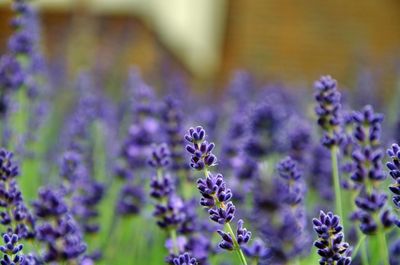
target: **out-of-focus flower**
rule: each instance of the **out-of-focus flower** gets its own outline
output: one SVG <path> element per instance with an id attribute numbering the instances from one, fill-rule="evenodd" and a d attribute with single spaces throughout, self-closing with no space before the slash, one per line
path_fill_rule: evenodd
<path id="1" fill-rule="evenodd" d="M 363 108 L 361 112 L 355 112 L 353 116 L 355 123 L 354 137 L 357 145 L 355 147 L 352 155 L 355 166 L 351 179 L 359 189 L 358 195 L 355 201 L 358 210 L 352 214 L 352 219 L 360 221 L 360 228 L 363 233 L 368 234 L 374 234 L 379 228 L 378 222 L 382 223 L 384 228 L 390 227 L 394 222 L 394 218 L 389 210 L 385 208 L 387 199 L 387 195 L 379 190 L 379 185 L 386 177 L 383 171 L 382 164 L 383 152 L 380 147 L 380 138 L 381 124 L 383 120 L 383 114 L 375 113 L 372 107 L 368 105 Z M 373 216 L 378 215 L 380 220 Z"/>
<path id="2" fill-rule="evenodd" d="M 46 187 L 39 190 L 39 199 L 33 202 L 34 213 L 38 220 L 38 224 L 36 229 L 37 233 L 37 240 L 43 243 L 46 247 L 46 251 L 44 252 L 42 257 L 45 262 L 76 261 L 85 253 L 87 247 L 83 240 L 79 226 L 75 221 L 73 217 L 69 214 L 67 206 L 63 199 L 63 194 L 55 189 L 48 187 Z"/>
<path id="3" fill-rule="evenodd" d="M 8 230 L 16 234 L 21 238 L 33 238 L 35 234 L 34 231 L 34 219 L 28 210 L 25 204 L 20 190 L 16 181 L 19 171 L 18 167 L 13 160 L 13 153 L 10 152 L 4 149 L 0 149 L 0 205 L 3 209 L 0 212 L 0 223 L 8 228 Z"/>

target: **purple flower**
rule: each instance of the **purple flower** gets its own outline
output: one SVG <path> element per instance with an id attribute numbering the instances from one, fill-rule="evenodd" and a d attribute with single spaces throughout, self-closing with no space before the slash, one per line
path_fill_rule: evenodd
<path id="1" fill-rule="evenodd" d="M 371 105 L 366 105 L 361 112 L 354 112 L 353 116 L 356 126 L 354 133 L 355 139 L 361 144 L 367 144 L 374 147 L 380 145 L 381 122 L 382 124 L 384 117 L 381 113 L 375 113 Z"/>
<path id="2" fill-rule="evenodd" d="M 252 259 L 256 260 L 261 261 L 261 262 L 266 260 L 270 257 L 271 253 L 269 249 L 267 248 L 262 240 L 258 238 L 256 238 L 253 242 L 251 246 L 247 246 L 243 247 L 243 250 L 246 256 Z"/>
<path id="3" fill-rule="evenodd" d="M 197 263 L 196 259 L 191 257 L 188 253 L 184 253 L 186 254 L 181 255 L 176 258 L 173 259 L 173 265 L 196 265 Z"/>
<path id="4" fill-rule="evenodd" d="M 256 159 L 260 159 L 265 156 L 279 149 L 279 144 L 277 131 L 281 128 L 283 120 L 286 116 L 286 110 L 283 110 L 279 104 L 270 102 L 263 102 L 256 106 L 251 113 L 249 119 L 249 134 L 248 134 L 244 144 L 244 151 L 251 157 Z"/>
<path id="5" fill-rule="evenodd" d="M 212 152 L 215 146 L 215 143 L 208 143 L 205 139 L 206 136 L 205 131 L 201 126 L 197 126 L 199 127 L 189 129 L 188 134 L 185 135 L 185 139 L 191 144 L 186 145 L 186 149 L 191 155 L 191 161 L 190 166 L 197 170 L 204 170 L 202 169 L 215 166 L 217 162 L 217 158 Z"/>
<path id="6" fill-rule="evenodd" d="M 164 143 L 157 146 L 154 146 L 149 159 L 148 160 L 149 165 L 154 168 L 158 169 L 159 168 L 163 168 L 167 167 L 170 163 L 170 152 L 168 146 Z"/>
<path id="7" fill-rule="evenodd" d="M 214 144 L 210 144 L 205 140 L 206 134 L 203 128 L 199 126 L 195 129 L 190 127 L 188 134 L 185 135 L 185 139 L 192 144 L 186 147 L 187 151 L 192 155 L 191 166 L 197 170 L 203 170 L 205 174 L 205 178 L 199 179 L 197 182 L 197 186 L 202 196 L 200 204 L 208 209 L 209 216 L 211 220 L 217 223 L 225 225 L 231 230 L 230 222 L 233 220 L 236 208 L 231 201 L 232 197 L 232 193 L 230 189 L 227 188 L 223 176 L 220 174 L 214 175 L 208 171 L 208 168 L 214 165 L 216 158 L 211 152 L 214 147 Z M 219 245 L 222 249 L 239 251 L 241 256 L 243 256 L 241 245 L 248 243 L 251 235 L 243 226 L 243 221 L 239 220 L 237 227 L 237 231 L 236 235 L 233 235 L 220 230 L 218 232 L 223 239 Z M 210 157 L 215 157 L 213 158 L 210 163 Z"/>
<path id="8" fill-rule="evenodd" d="M 233 220 L 236 209 L 232 202 L 230 201 L 223 205 L 225 206 L 220 208 L 218 207 L 210 208 L 208 212 L 210 216 L 210 219 L 218 223 L 223 225 L 232 221 Z"/>
<path id="9" fill-rule="evenodd" d="M 16 181 L 19 171 L 18 167 L 13 160 L 13 153 L 10 152 L 4 149 L 0 149 L 0 205 L 2 208 L 0 211 L 0 223 L 8 227 L 8 229 L 21 238 L 34 238 L 34 233 L 33 229 L 34 225 L 34 220 L 25 204 L 20 190 Z"/>
<path id="10" fill-rule="evenodd" d="M 129 182 L 128 183 L 124 185 L 119 194 L 119 195 L 116 208 L 117 214 L 121 215 L 122 216 L 129 216 L 139 214 L 141 208 L 144 202 L 144 198 L 145 194 L 143 188 L 139 186 Z"/>
<path id="11" fill-rule="evenodd" d="M 60 174 L 65 180 L 63 187 L 66 193 L 65 195 L 70 197 L 73 202 L 70 211 L 81 226 L 84 233 L 92 234 L 97 233 L 101 226 L 96 221 L 97 216 L 98 218 L 99 213 L 97 208 L 104 195 L 105 191 L 104 185 L 94 180 L 90 177 L 89 172 L 84 163 L 83 156 L 75 151 L 66 151 L 64 154 L 60 170 Z"/>
<path id="12" fill-rule="evenodd" d="M 154 216 L 158 219 L 157 223 L 160 228 L 168 230 L 169 229 L 174 229 L 178 228 L 184 219 L 184 213 L 183 209 L 184 205 L 182 199 L 176 195 L 172 195 L 167 198 L 167 202 L 163 204 L 159 203 L 155 205 Z"/>
<path id="13" fill-rule="evenodd" d="M 343 228 L 340 224 L 340 218 L 332 213 L 331 212 L 325 213 L 321 210 L 319 218 L 313 218 L 314 231 L 318 233 L 318 239 L 314 242 L 314 246 L 318 249 L 318 253 L 321 257 L 320 264 L 330 264 L 347 265 L 351 264 L 351 249 L 349 246 L 349 244 L 343 241 L 344 237 Z"/>
<path id="14" fill-rule="evenodd" d="M 374 234 L 379 227 L 378 222 L 382 223 L 384 228 L 389 227 L 394 223 L 394 219 L 390 211 L 385 208 L 387 199 L 386 194 L 379 192 L 379 185 L 386 177 L 382 168 L 382 163 L 383 153 L 380 147 L 380 138 L 381 124 L 383 120 L 383 115 L 375 113 L 372 107 L 368 105 L 363 108 L 361 112 L 356 112 L 352 115 L 355 122 L 354 138 L 356 142 L 352 156 L 355 167 L 353 174 L 351 175 L 351 179 L 359 190 L 358 196 L 355 201 L 358 210 L 352 214 L 352 219 L 360 221 L 360 228 L 363 233 L 368 234 Z M 379 219 L 375 218 L 378 214 Z"/>
<path id="15" fill-rule="evenodd" d="M 395 144 L 393 144 L 390 149 L 387 150 L 387 154 L 390 156 L 391 160 L 389 163 L 388 161 L 386 165 L 389 170 L 390 176 L 393 178 L 394 182 L 389 187 L 390 190 L 393 194 L 393 199 L 392 199 L 395 206 L 400 209 L 400 149 L 399 145 Z"/>
<path id="16" fill-rule="evenodd" d="M 3 235 L 3 239 L 4 245 L 0 245 L 0 251 L 5 254 L 4 255 L 0 262 L 1 265 L 19 265 L 26 264 L 25 261 L 25 257 L 22 253 L 23 245 L 19 243 L 19 239 L 18 235 L 14 234 L 7 234 L 7 233 Z"/>
<path id="17" fill-rule="evenodd" d="M 278 163 L 277 169 L 280 176 L 270 184 L 272 191 L 268 194 L 261 185 L 256 198 L 256 208 L 254 214 L 255 219 L 265 242 L 268 242 L 269 253 L 272 263 L 286 263 L 292 259 L 300 256 L 308 250 L 308 243 L 310 240 L 306 228 L 307 217 L 304 203 L 305 187 L 301 173 L 296 162 L 291 157 L 286 157 Z"/>
<path id="18" fill-rule="evenodd" d="M 337 82 L 331 76 L 327 75 L 322 77 L 314 83 L 315 91 L 316 89 L 315 98 L 318 104 L 315 109 L 315 111 L 318 116 L 318 122 L 319 126 L 323 129 L 324 133 L 322 140 L 323 145 L 329 148 L 339 145 L 341 137 L 340 125 L 341 123 L 340 117 L 341 99 L 341 95 L 337 88 Z"/>
<path id="19" fill-rule="evenodd" d="M 183 120 L 183 116 L 179 102 L 171 96 L 166 98 L 164 104 L 162 113 L 163 127 L 165 131 L 166 141 L 170 149 L 171 154 L 172 170 L 177 171 L 185 169 L 187 171 L 188 166 L 187 166 L 184 155 L 184 142 L 181 137 L 183 129 L 182 126 Z"/>
<path id="20" fill-rule="evenodd" d="M 226 188 L 226 184 L 221 174 L 218 174 L 215 176 L 209 173 L 206 179 L 199 179 L 197 182 L 197 186 L 202 196 L 200 203 L 202 206 L 210 208 L 223 203 L 227 203 L 232 197 L 232 193 L 231 190 Z"/>
<path id="21" fill-rule="evenodd" d="M 21 64 L 18 62 L 14 56 L 8 55 L 7 54 L 0 57 L 0 87 L 2 88 L 3 92 L 3 93 L 16 90 L 17 89 L 24 83 L 25 78 L 25 74 L 22 70 Z"/>
<path id="22" fill-rule="evenodd" d="M 247 231 L 247 229 L 243 227 L 243 220 L 239 220 L 237 224 L 236 239 L 231 238 L 233 236 L 221 230 L 218 230 L 218 232 L 222 238 L 222 240 L 219 244 L 219 247 L 230 251 L 234 250 L 236 246 L 235 247 L 237 242 L 237 245 L 241 246 L 247 244 L 249 241 L 251 237 L 251 232 Z M 235 244 L 235 240 L 237 240 Z"/>
<path id="23" fill-rule="evenodd" d="M 150 186 L 150 196 L 158 200 L 160 200 L 169 196 L 173 193 L 175 189 L 174 184 L 171 178 L 168 174 L 165 174 L 161 176 L 155 176 L 151 179 Z"/>
<path id="24" fill-rule="evenodd" d="M 46 250 L 43 254 L 43 260 L 46 262 L 56 262 L 70 260 L 77 260 L 86 251 L 87 247 L 83 240 L 82 234 L 79 226 L 74 219 L 69 213 L 68 208 L 63 198 L 63 193 L 53 188 L 47 187 L 40 189 L 38 200 L 33 202 L 34 213 L 38 220 L 38 224 L 36 228 L 37 234 L 37 240 L 45 244 Z"/>

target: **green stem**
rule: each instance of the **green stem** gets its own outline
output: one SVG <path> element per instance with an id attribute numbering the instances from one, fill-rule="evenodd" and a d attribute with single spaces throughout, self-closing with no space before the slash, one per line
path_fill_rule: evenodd
<path id="1" fill-rule="evenodd" d="M 367 245 L 365 239 L 366 241 L 366 235 L 362 234 L 359 230 L 357 230 L 359 239 L 357 244 L 356 247 L 355 247 L 352 255 L 354 259 L 356 257 L 359 250 L 361 251 L 361 256 L 362 264 L 365 265 L 369 265 L 369 262 L 367 252 Z"/>
<path id="2" fill-rule="evenodd" d="M 162 179 L 162 175 L 163 173 L 161 168 L 158 168 L 157 171 L 157 178 L 160 182 Z"/>
<path id="3" fill-rule="evenodd" d="M 335 195 L 335 204 L 337 214 L 344 220 L 344 218 L 342 208 L 341 195 L 341 191 L 339 173 L 338 165 L 337 152 L 337 147 L 335 146 L 331 148 L 331 152 L 332 170 L 334 187 Z"/>
<path id="4" fill-rule="evenodd" d="M 254 258 L 251 264 L 252 265 L 258 265 L 259 260 L 258 257 L 256 258 Z"/>
<path id="5" fill-rule="evenodd" d="M 232 229 L 232 228 L 229 223 L 226 223 L 226 227 L 228 231 L 231 235 L 234 242 L 235 250 L 242 264 L 243 265 L 247 265 L 247 262 L 242 250 L 241 250 L 240 246 L 237 242 L 237 240 L 235 234 Z"/>
<path id="6" fill-rule="evenodd" d="M 383 263 L 385 265 L 389 265 L 388 249 L 386 240 L 385 233 L 383 229 L 380 229 L 380 231 L 378 231 L 378 237 L 380 246 L 379 248 L 381 257 L 382 255 Z"/>
<path id="7" fill-rule="evenodd" d="M 173 246 L 173 250 L 175 255 L 179 255 L 179 250 L 177 244 L 177 237 L 176 230 L 174 229 L 170 229 L 169 231 Z"/>

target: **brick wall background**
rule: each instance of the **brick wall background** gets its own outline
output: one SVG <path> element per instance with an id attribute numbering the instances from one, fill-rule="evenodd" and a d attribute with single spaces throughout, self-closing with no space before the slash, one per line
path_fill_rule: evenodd
<path id="1" fill-rule="evenodd" d="M 114 66 L 116 75 L 132 64 L 137 64 L 148 73 L 161 68 L 162 62 L 169 61 L 168 66 L 187 73 L 194 83 L 199 81 L 208 85 L 216 82 L 220 84 L 226 82 L 233 70 L 239 68 L 247 68 L 267 79 L 283 79 L 289 82 L 303 80 L 309 83 L 323 73 L 331 73 L 347 87 L 352 87 L 361 68 L 367 68 L 377 73 L 380 79 L 376 86 L 383 91 L 390 91 L 394 84 L 399 65 L 400 37 L 400 0 L 372 0 L 356 1 L 334 0 L 329 1 L 311 0 L 231 0 L 228 7 L 224 43 L 221 49 L 221 62 L 218 72 L 207 80 L 197 80 L 159 39 L 156 33 L 144 23 L 136 18 L 126 15 L 97 16 L 80 23 L 71 13 L 59 11 L 54 12 L 46 11 L 43 15 L 43 20 L 46 51 L 51 58 L 64 54 L 73 65 L 79 65 L 94 59 L 99 70 L 105 73 L 110 64 Z M 4 42 L 10 31 L 7 24 L 10 13 L 5 7 L 0 12 L 0 51 L 4 50 Z M 66 41 L 72 36 L 73 41 Z"/>

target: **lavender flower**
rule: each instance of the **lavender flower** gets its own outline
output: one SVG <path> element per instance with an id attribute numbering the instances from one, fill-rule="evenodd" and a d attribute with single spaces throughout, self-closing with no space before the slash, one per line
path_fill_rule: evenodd
<path id="1" fill-rule="evenodd" d="M 186 254 L 181 255 L 173 260 L 173 265 L 196 265 L 197 263 L 196 259 L 191 257 L 188 253 L 184 253 Z"/>
<path id="2" fill-rule="evenodd" d="M 222 240 L 219 245 L 220 248 L 231 251 L 237 251 L 238 254 L 242 263 L 246 265 L 246 260 L 242 251 L 241 247 L 249 241 L 251 236 L 251 232 L 248 232 L 243 226 L 243 221 L 239 220 L 237 225 L 236 236 L 234 233 L 229 223 L 233 220 L 235 212 L 235 207 L 231 201 L 232 195 L 231 190 L 227 188 L 224 180 L 221 174 L 214 175 L 208 172 L 208 168 L 214 166 L 217 159 L 211 152 L 214 147 L 214 144 L 210 144 L 205 140 L 206 132 L 199 126 L 195 129 L 190 127 L 188 134 L 185 135 L 185 139 L 190 143 L 186 147 L 187 151 L 192 155 L 191 166 L 196 170 L 203 170 L 206 178 L 197 180 L 197 185 L 202 197 L 200 202 L 204 207 L 208 208 L 210 219 L 219 224 L 223 224 L 227 227 L 227 231 L 218 230 L 218 232 L 222 238 Z"/>
<path id="3" fill-rule="evenodd" d="M 25 256 L 22 253 L 23 245 L 19 243 L 19 239 L 18 235 L 14 234 L 7 234 L 7 233 L 3 235 L 3 239 L 4 245 L 0 246 L 0 251 L 5 254 L 4 255 L 0 262 L 1 265 L 19 265 L 26 264 L 25 260 Z"/>
<path id="4" fill-rule="evenodd" d="M 14 1 L 13 5 L 16 16 L 12 21 L 12 25 L 16 31 L 11 37 L 9 41 L 9 50 L 15 54 L 29 55 L 32 52 L 34 44 L 34 38 L 32 29 L 29 23 L 33 15 L 33 11 L 32 7 L 28 3 L 28 1 Z"/>
<path id="5" fill-rule="evenodd" d="M 0 223 L 6 226 L 9 230 L 16 234 L 21 238 L 33 238 L 35 234 L 33 230 L 34 224 L 34 220 L 24 203 L 22 194 L 17 184 L 16 179 L 19 173 L 18 165 L 17 167 L 13 160 L 13 154 L 4 149 L 0 149 L 0 207 L 3 208 L 0 212 Z"/>
<path id="6" fill-rule="evenodd" d="M 394 220 L 389 210 L 385 208 L 387 198 L 386 194 L 379 191 L 379 184 L 386 178 L 383 172 L 382 163 L 383 153 L 379 146 L 381 123 L 383 120 L 383 115 L 374 113 L 372 106 L 365 106 L 361 112 L 355 112 L 353 116 L 356 125 L 354 135 L 357 145 L 354 149 L 352 156 L 355 164 L 355 169 L 351 177 L 360 190 L 355 202 L 359 210 L 353 213 L 352 218 L 360 221 L 360 228 L 363 233 L 368 234 L 375 234 L 379 227 L 380 222 L 385 229 L 393 224 Z M 373 215 L 379 215 L 380 220 L 375 219 Z"/>
<path id="7" fill-rule="evenodd" d="M 259 261 L 262 265 L 268 258 L 270 258 L 271 251 L 267 248 L 262 240 L 258 238 L 256 238 L 251 246 L 244 246 L 243 250 L 246 256 L 254 260 L 258 263 Z"/>
<path id="8" fill-rule="evenodd" d="M 237 244 L 240 246 L 244 245 L 248 243 L 251 237 L 251 232 L 247 231 L 247 229 L 243 227 L 243 220 L 239 220 L 237 224 L 237 228 L 236 233 Z M 223 240 L 219 243 L 219 247 L 223 249 L 230 250 L 230 251 L 234 250 L 235 246 L 235 242 L 231 235 L 228 233 L 223 232 L 225 231 L 218 230 L 218 232 L 222 238 Z"/>
<path id="9" fill-rule="evenodd" d="M 172 170 L 178 172 L 182 170 L 187 171 L 188 166 L 187 165 L 184 156 L 184 149 L 183 151 L 184 142 L 181 137 L 182 131 L 183 116 L 179 102 L 175 100 L 171 96 L 166 98 L 164 104 L 162 113 L 163 127 L 165 131 L 166 141 L 170 149 L 171 153 Z"/>
<path id="10" fill-rule="evenodd" d="M 342 265 L 347 265 L 351 264 L 351 249 L 349 246 L 349 244 L 343 241 L 344 237 L 343 228 L 340 224 L 340 220 L 339 216 L 335 215 L 331 212 L 325 213 L 321 210 L 319 218 L 314 218 L 313 221 L 314 229 L 318 235 L 318 239 L 314 242 L 314 246 L 318 249 L 318 253 L 321 257 L 319 263 L 322 265 L 335 265 L 333 264 Z"/>
<path id="11" fill-rule="evenodd" d="M 40 190 L 38 199 L 32 203 L 35 215 L 38 219 L 39 223 L 37 227 L 37 239 L 47 247 L 42 257 L 45 262 L 78 261 L 82 254 L 86 251 L 87 247 L 83 241 L 81 232 L 79 227 L 72 216 L 69 214 L 67 206 L 63 199 L 63 194 L 53 188 L 45 187 Z"/>
<path id="12" fill-rule="evenodd" d="M 307 250 L 308 243 L 310 240 L 306 230 L 306 212 L 304 203 L 305 187 L 302 176 L 302 172 L 298 168 L 297 164 L 291 157 L 286 157 L 278 163 L 277 168 L 279 175 L 270 185 L 272 189 L 271 193 L 263 196 L 259 193 L 256 198 L 257 207 L 254 214 L 257 221 L 263 218 L 263 222 L 258 222 L 259 228 L 264 240 L 268 242 L 269 254 L 272 262 L 277 264 L 286 263 L 304 254 Z M 265 189 L 261 188 L 261 192 Z"/>
<path id="13" fill-rule="evenodd" d="M 145 195 L 143 190 L 142 187 L 140 187 L 134 184 L 129 182 L 130 183 L 125 184 L 121 190 L 119 194 L 119 196 L 116 208 L 117 208 L 117 214 L 121 215 L 122 216 L 127 216 L 136 215 L 140 213 L 141 206 L 143 205 L 144 201 L 143 199 Z"/>
<path id="14" fill-rule="evenodd" d="M 390 176 L 394 179 L 394 183 L 389 186 L 390 191 L 394 194 L 392 199 L 395 206 L 399 209 L 400 209 L 400 148 L 398 144 L 393 144 L 390 149 L 387 150 L 387 154 L 390 156 L 391 160 L 389 163 L 388 161 L 386 165 L 389 170 Z"/>
<path id="15" fill-rule="evenodd" d="M 324 133 L 322 140 L 322 144 L 329 148 L 333 146 L 338 146 L 340 142 L 341 136 L 341 131 L 340 126 L 341 122 L 340 117 L 340 110 L 341 106 L 340 101 L 341 97 L 340 93 L 337 89 L 337 82 L 331 76 L 327 75 L 328 76 L 322 76 L 319 80 L 315 82 L 314 86 L 316 90 L 315 97 L 318 104 L 315 111 L 318 116 L 318 122 L 319 126 L 323 129 Z"/>
<path id="16" fill-rule="evenodd" d="M 247 139 L 244 144 L 244 149 L 247 154 L 255 159 L 259 159 L 266 156 L 274 151 L 276 151 L 279 149 L 278 140 L 278 136 L 277 132 L 281 127 L 283 119 L 286 117 L 286 111 L 278 104 L 266 101 L 256 106 L 250 115 L 249 120 L 249 134 Z"/>
<path id="17" fill-rule="evenodd" d="M 186 145 L 186 149 L 191 155 L 191 161 L 190 166 L 195 169 L 200 171 L 206 168 L 215 166 L 217 162 L 217 158 L 212 152 L 215 146 L 215 143 L 209 143 L 205 140 L 206 134 L 204 129 L 200 126 L 189 129 L 188 134 L 185 135 L 185 139 L 191 144 Z"/>
<path id="18" fill-rule="evenodd" d="M 61 164 L 60 174 L 65 180 L 64 188 L 67 195 L 71 198 L 72 204 L 70 208 L 71 212 L 82 227 L 84 233 L 91 234 L 98 233 L 100 226 L 96 221 L 97 216 L 98 218 L 99 213 L 97 208 L 104 195 L 105 190 L 104 185 L 90 178 L 88 169 L 84 165 L 83 157 L 75 151 L 66 151 Z"/>
<path id="19" fill-rule="evenodd" d="M 151 154 L 151 158 L 148 161 L 149 165 L 154 168 L 158 169 L 167 167 L 170 163 L 170 154 L 171 156 L 169 149 L 165 143 L 157 146 L 154 146 Z"/>

